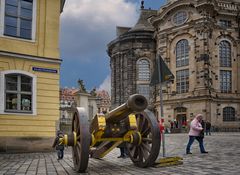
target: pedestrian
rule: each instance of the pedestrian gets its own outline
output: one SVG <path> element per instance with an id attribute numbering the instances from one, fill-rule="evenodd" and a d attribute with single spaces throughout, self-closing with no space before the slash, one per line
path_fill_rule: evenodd
<path id="1" fill-rule="evenodd" d="M 208 120 L 206 123 L 206 129 L 205 132 L 206 130 L 206 135 L 211 135 L 211 124 Z"/>
<path id="2" fill-rule="evenodd" d="M 127 158 L 128 156 L 127 152 L 126 143 L 124 142 L 122 143 L 118 146 L 120 150 L 120 156 L 116 157 L 119 158 Z"/>
<path id="3" fill-rule="evenodd" d="M 57 135 L 52 146 L 54 149 L 54 146 L 57 151 L 58 159 L 58 160 L 61 159 L 63 159 L 64 155 L 64 146 L 62 142 L 61 143 L 61 138 L 65 137 L 64 136 L 63 132 L 59 130 L 58 132 L 57 130 Z"/>
<path id="4" fill-rule="evenodd" d="M 186 154 L 193 154 L 190 152 L 191 146 L 193 143 L 195 139 L 199 142 L 199 145 L 201 153 L 209 153 L 206 151 L 205 150 L 203 142 L 204 134 L 204 129 L 201 123 L 203 119 L 203 118 L 202 114 L 197 114 L 193 120 L 190 125 L 189 138 L 189 139 L 186 149 Z"/>

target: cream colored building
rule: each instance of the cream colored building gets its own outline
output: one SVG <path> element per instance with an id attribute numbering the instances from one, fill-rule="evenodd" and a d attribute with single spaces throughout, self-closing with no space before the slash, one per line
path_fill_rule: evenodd
<path id="1" fill-rule="evenodd" d="M 83 107 L 86 111 L 88 118 L 89 121 L 93 119 L 93 117 L 97 114 L 98 110 L 96 100 L 97 99 L 96 96 L 94 96 L 87 92 L 85 92 L 80 89 L 79 91 L 74 94 L 75 96 L 77 107 Z"/>
<path id="2" fill-rule="evenodd" d="M 210 121 L 214 129 L 232 131 L 240 129 L 240 23 L 240 2 L 237 0 L 170 0 L 157 11 L 142 9 L 139 22 L 132 28 L 125 28 L 116 39 L 111 42 L 108 46 L 108 52 L 111 59 L 112 83 L 112 104 L 116 103 L 118 99 L 122 99 L 129 95 L 124 92 L 136 93 L 138 86 L 138 79 L 142 78 L 149 84 L 151 75 L 153 71 L 152 66 L 156 64 L 156 60 L 148 56 L 149 50 L 156 55 L 161 55 L 167 65 L 175 76 L 174 82 L 165 84 L 163 88 L 164 120 L 166 126 L 170 126 L 170 122 L 175 121 L 176 127 L 180 129 L 191 121 L 197 113 L 203 113 L 204 119 Z M 145 89 L 144 94 L 148 93 L 150 97 L 149 101 L 153 103 L 154 110 L 159 117 L 160 112 L 159 87 L 155 86 L 156 87 Z M 152 33 L 155 44 L 155 51 L 152 51 L 153 41 L 149 38 L 149 45 L 145 40 L 147 37 L 146 32 Z M 123 80 L 126 77 L 129 86 L 125 88 Z M 116 75 L 122 78 L 122 81 L 114 81 Z M 137 34 L 133 34 L 135 27 L 139 26 Z M 138 64 L 144 56 L 145 63 Z M 124 67 L 126 59 L 129 66 Z M 126 69 L 133 65 L 134 69 Z M 128 49 L 123 47 L 128 43 Z M 123 92 L 119 92 L 123 86 Z"/>
<path id="3" fill-rule="evenodd" d="M 50 150 L 56 131 L 56 122 L 59 118 L 59 72 L 61 61 L 59 57 L 59 17 L 64 5 L 65 0 L 0 0 L 0 152 L 5 151 L 27 151 Z"/>

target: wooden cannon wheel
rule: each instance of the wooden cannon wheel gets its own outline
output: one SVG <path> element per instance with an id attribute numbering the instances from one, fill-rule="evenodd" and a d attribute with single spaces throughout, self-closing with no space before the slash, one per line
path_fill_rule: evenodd
<path id="1" fill-rule="evenodd" d="M 127 142 L 127 147 L 129 155 L 129 156 L 135 165 L 143 168 L 148 167 L 153 165 L 158 156 L 160 148 L 160 141 L 161 143 L 160 132 L 159 127 L 156 119 L 152 112 L 148 111 L 150 110 L 144 110 L 146 111 L 136 114 L 138 132 L 140 132 L 141 136 L 141 140 L 140 144 L 128 143 Z"/>
<path id="2" fill-rule="evenodd" d="M 77 172 L 85 172 L 88 166 L 89 155 L 90 141 L 89 125 L 88 118 L 87 114 L 84 108 L 80 108 L 78 107 L 74 113 L 73 119 L 72 122 L 72 131 L 76 133 L 77 140 L 76 145 L 72 147 L 72 152 L 74 167 Z"/>

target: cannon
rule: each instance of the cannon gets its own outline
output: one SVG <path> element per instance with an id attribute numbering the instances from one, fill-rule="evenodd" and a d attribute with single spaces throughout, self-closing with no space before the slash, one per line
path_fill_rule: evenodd
<path id="1" fill-rule="evenodd" d="M 153 113 L 147 109 L 148 104 L 146 99 L 143 95 L 135 94 L 129 97 L 126 103 L 125 103 L 106 114 L 97 114 L 90 123 L 88 119 L 87 113 L 84 108 L 78 107 L 75 110 L 72 121 L 72 130 L 71 134 L 65 135 L 62 139 L 62 143 L 69 146 L 72 146 L 72 156 L 75 170 L 80 173 L 85 172 L 88 166 L 89 157 L 96 158 L 102 158 L 119 145 L 125 143 L 131 160 L 136 166 L 145 168 L 153 165 L 159 153 L 161 140 L 160 136 L 160 132 L 157 120 Z"/>

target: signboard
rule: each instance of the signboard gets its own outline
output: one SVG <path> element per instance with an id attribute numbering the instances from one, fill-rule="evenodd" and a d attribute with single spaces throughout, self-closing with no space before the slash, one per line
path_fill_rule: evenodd
<path id="1" fill-rule="evenodd" d="M 56 69 L 40 68 L 41 67 L 32 67 L 32 70 L 35 71 L 41 72 L 54 73 L 58 73 L 58 70 Z"/>
<path id="2" fill-rule="evenodd" d="M 155 65 L 153 75 L 152 74 L 150 85 L 156 85 L 160 83 L 160 82 L 162 83 L 168 81 L 170 81 L 174 79 L 174 76 L 166 64 L 163 60 L 161 56 L 158 56 L 157 61 L 156 59 L 157 63 Z"/>

